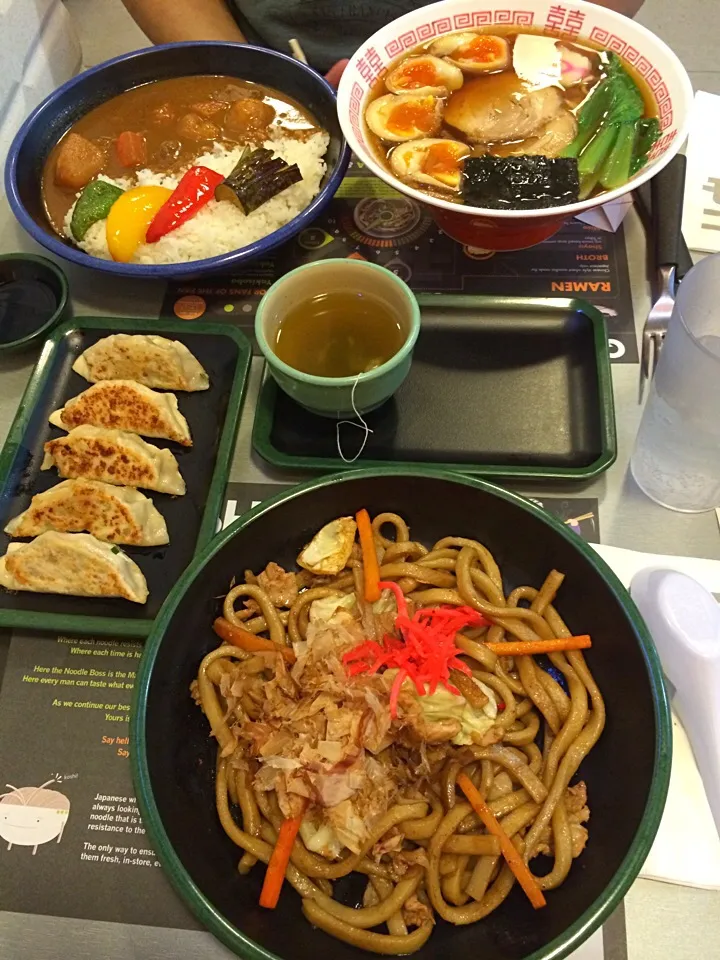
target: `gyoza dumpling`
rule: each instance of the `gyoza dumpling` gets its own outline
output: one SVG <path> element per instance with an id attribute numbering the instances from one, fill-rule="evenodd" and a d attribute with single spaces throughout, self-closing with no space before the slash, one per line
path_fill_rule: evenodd
<path id="1" fill-rule="evenodd" d="M 119 597 L 141 604 L 146 602 L 148 595 L 147 583 L 139 567 L 117 547 L 102 542 L 88 534 L 76 534 L 51 531 L 41 535 L 29 543 L 13 543 L 9 545 L 6 555 L 0 558 L 0 584 L 7 589 L 42 593 L 65 594 L 75 596 Z"/>
<path id="2" fill-rule="evenodd" d="M 183 495 L 186 491 L 185 483 L 180 474 L 176 458 L 170 451 L 153 446 L 132 433 L 90 426 L 81 426 L 70 431 L 67 436 L 48 441 L 44 446 L 45 456 L 41 469 L 45 470 L 56 466 L 61 477 L 98 480 L 119 486 L 140 487 L 174 495 Z"/>
<path id="3" fill-rule="evenodd" d="M 166 544 L 170 541 L 165 521 L 150 499 L 135 489 L 128 487 L 119 487 L 95 480 L 71 479 L 64 481 L 33 497 L 30 506 L 6 525 L 5 532 L 12 537 L 35 537 L 49 530 L 68 532 L 89 532 L 99 540 L 137 546 L 154 546 Z"/>
<path id="4" fill-rule="evenodd" d="M 149 437 L 173 440 L 185 446 L 193 446 L 186 418 L 179 412 L 177 397 L 172 393 L 160 393 L 132 380 L 107 380 L 96 384 L 68 401 L 62 409 L 54 412 L 49 419 L 51 424 L 66 430 L 86 424 L 113 429 L 117 429 Z"/>
<path id="5" fill-rule="evenodd" d="M 148 387 L 171 390 L 194 391 L 206 390 L 210 386 L 207 373 L 188 348 L 180 342 L 153 335 L 115 334 L 104 338 L 85 350 L 74 363 L 73 370 L 90 382 L 116 379 L 133 380 Z"/>

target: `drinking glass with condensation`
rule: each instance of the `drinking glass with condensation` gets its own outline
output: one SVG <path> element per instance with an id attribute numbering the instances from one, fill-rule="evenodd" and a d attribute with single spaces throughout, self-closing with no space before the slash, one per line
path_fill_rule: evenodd
<path id="1" fill-rule="evenodd" d="M 649 497 L 667 508 L 683 512 L 698 512 L 720 507 L 720 254 L 705 258 L 692 269 L 681 283 L 655 375 L 652 381 L 631 461 L 631 472 L 638 485 Z"/>

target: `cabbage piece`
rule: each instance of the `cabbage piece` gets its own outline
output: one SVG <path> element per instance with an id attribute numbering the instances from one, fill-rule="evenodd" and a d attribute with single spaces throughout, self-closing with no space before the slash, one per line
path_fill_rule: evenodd
<path id="1" fill-rule="evenodd" d="M 360 852 L 369 832 L 369 826 L 357 812 L 351 800 L 346 799 L 327 810 L 326 814 L 340 842 L 354 853 Z"/>
<path id="2" fill-rule="evenodd" d="M 472 734 L 483 736 L 493 725 L 498 713 L 497 702 L 494 692 L 479 680 L 472 678 L 474 682 L 489 699 L 481 710 L 474 709 L 462 696 L 455 695 L 440 684 L 432 694 L 428 693 L 421 697 L 415 693 L 424 717 L 428 723 L 446 720 L 456 720 L 461 724 L 461 730 L 451 741 L 458 746 L 473 743 Z M 415 688 L 406 680 L 404 686 L 407 690 Z"/>
<path id="3" fill-rule="evenodd" d="M 331 860 L 339 857 L 343 848 L 332 826 L 326 823 L 321 823 L 318 827 L 307 820 L 303 819 L 300 825 L 299 831 L 302 839 L 307 849 L 319 855 Z"/>
<path id="4" fill-rule="evenodd" d="M 337 575 L 346 565 L 353 547 L 357 528 L 355 520 L 351 517 L 341 517 L 325 525 L 313 538 L 300 554 L 297 559 L 298 564 L 302 567 L 317 575 Z"/>
<path id="5" fill-rule="evenodd" d="M 311 603 L 309 611 L 309 618 L 311 623 L 316 623 L 323 621 L 331 625 L 343 619 L 337 616 L 338 610 L 351 611 L 355 606 L 356 602 L 355 593 L 348 594 L 339 594 L 332 596 L 315 600 Z"/>
<path id="6" fill-rule="evenodd" d="M 372 604 L 372 610 L 374 615 L 381 615 L 385 613 L 395 613 L 397 610 L 397 605 L 394 593 L 388 589 L 384 589 L 381 593 L 380 598 Z"/>

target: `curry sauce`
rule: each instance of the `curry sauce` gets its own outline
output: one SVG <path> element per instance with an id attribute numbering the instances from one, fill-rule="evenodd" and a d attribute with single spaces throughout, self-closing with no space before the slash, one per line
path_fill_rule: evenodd
<path id="1" fill-rule="evenodd" d="M 139 168 L 176 175 L 199 155 L 212 149 L 212 144 L 218 141 L 229 147 L 251 143 L 262 143 L 272 131 L 280 129 L 283 135 L 303 138 L 317 132 L 319 127 L 314 117 L 292 98 L 269 87 L 223 75 L 182 77 L 152 82 L 129 90 L 96 107 L 73 124 L 49 155 L 42 176 L 42 196 L 48 219 L 59 235 L 64 236 L 63 221 L 75 201 L 78 190 L 92 178 L 101 175 L 116 179 L 128 178 Z"/>

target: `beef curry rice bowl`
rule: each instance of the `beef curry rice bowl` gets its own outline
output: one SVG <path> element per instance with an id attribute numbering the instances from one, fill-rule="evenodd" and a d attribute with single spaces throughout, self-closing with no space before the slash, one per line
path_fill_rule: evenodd
<path id="1" fill-rule="evenodd" d="M 422 471 L 409 477 L 391 472 L 317 482 L 243 523 L 189 571 L 159 623 L 144 664 L 136 745 L 141 754 L 139 787 L 154 840 L 175 871 L 180 863 L 220 913 L 275 956 L 310 957 L 323 943 L 302 921 L 339 939 L 335 954 L 349 957 L 347 944 L 383 954 L 450 950 L 497 958 L 547 956 L 534 950 L 577 942 L 606 915 L 639 870 L 657 826 L 669 773 L 656 753 L 666 742 L 667 714 L 655 656 L 622 588 L 581 541 L 523 501 L 478 482 L 456 481 Z M 184 837 L 201 831 L 215 867 L 205 868 Z M 626 796 L 614 789 L 609 769 L 618 765 L 634 771 Z M 644 727 L 639 741 L 622 735 L 629 713 Z M 175 770 L 153 746 L 168 734 Z M 227 944 L 245 950 L 248 941 L 220 929 Z M 627 654 L 621 677 L 612 663 Z M 279 903 L 281 924 L 269 912 Z"/>
<path id="2" fill-rule="evenodd" d="M 223 46 L 217 61 L 206 53 L 214 44 L 198 44 L 206 56 L 180 59 L 174 48 L 156 48 L 95 68 L 118 88 L 110 95 L 89 91 L 87 74 L 65 86 L 73 105 L 74 121 L 45 138 L 40 187 L 43 219 L 54 237 L 97 259 L 132 265 L 163 265 L 204 260 L 251 248 L 285 227 L 314 204 L 341 166 L 332 92 L 317 75 L 285 57 L 257 49 Z"/>

